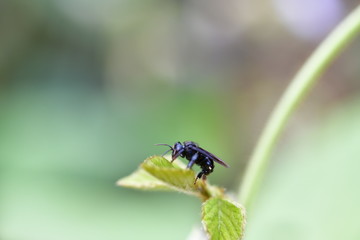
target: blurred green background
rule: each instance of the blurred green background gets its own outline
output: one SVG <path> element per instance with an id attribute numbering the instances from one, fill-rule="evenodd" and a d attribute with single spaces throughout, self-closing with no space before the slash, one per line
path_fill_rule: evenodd
<path id="1" fill-rule="evenodd" d="M 164 153 L 165 149 L 152 144 L 194 140 L 232 165 L 229 169 L 218 167 L 210 177 L 211 182 L 236 191 L 247 160 L 271 110 L 293 75 L 313 50 L 337 23 L 356 6 L 357 1 L 325 0 L 220 1 L 210 0 L 165 1 L 159 0 L 87 0 L 1 0 L 0 6 L 0 240 L 34 240 L 199 239 L 188 237 L 193 228 L 200 225 L 200 201 L 175 193 L 144 192 L 116 187 L 114 182 L 134 171 L 147 156 Z M 360 81 L 360 44 L 358 39 L 331 67 L 292 119 L 274 155 L 260 195 L 248 220 L 246 239 L 360 239 L 358 223 L 360 194 L 360 161 Z"/>

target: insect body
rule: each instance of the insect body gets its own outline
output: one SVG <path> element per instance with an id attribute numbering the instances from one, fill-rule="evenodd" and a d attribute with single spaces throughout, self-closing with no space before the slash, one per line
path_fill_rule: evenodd
<path id="1" fill-rule="evenodd" d="M 171 148 L 163 154 L 165 154 L 169 151 L 172 151 L 172 162 L 178 157 L 186 158 L 190 162 L 187 164 L 187 168 L 191 169 L 194 164 L 201 166 L 201 171 L 197 175 L 195 182 L 201 178 L 206 181 L 206 176 L 213 172 L 214 168 L 214 161 L 224 166 L 225 167 L 229 167 L 227 164 L 217 157 L 209 152 L 203 149 L 197 144 L 191 141 L 186 141 L 182 143 L 178 142 L 173 145 L 175 146 L 171 146 L 167 144 L 156 144 L 161 145 L 169 146 Z"/>

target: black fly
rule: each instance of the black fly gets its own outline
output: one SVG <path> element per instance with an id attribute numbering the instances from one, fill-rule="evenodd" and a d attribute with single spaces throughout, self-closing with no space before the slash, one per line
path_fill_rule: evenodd
<path id="1" fill-rule="evenodd" d="M 201 166 L 201 171 L 198 173 L 194 183 L 195 184 L 197 180 L 201 178 L 206 181 L 206 176 L 213 172 L 214 168 L 214 161 L 226 167 L 230 167 L 226 163 L 211 153 L 203 149 L 197 144 L 191 141 L 185 141 L 183 144 L 179 142 L 175 143 L 173 147 L 167 144 L 156 144 L 158 145 L 162 145 L 170 147 L 170 149 L 164 153 L 164 156 L 167 152 L 172 151 L 172 162 L 178 157 L 186 158 L 189 162 L 187 168 L 191 169 L 194 164 Z"/>

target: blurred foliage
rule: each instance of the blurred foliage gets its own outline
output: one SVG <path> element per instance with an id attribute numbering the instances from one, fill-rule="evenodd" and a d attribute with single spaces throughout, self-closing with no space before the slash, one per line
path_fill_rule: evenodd
<path id="1" fill-rule="evenodd" d="M 248 233 L 246 239 L 262 239 L 270 236 L 275 239 L 337 239 L 341 238 L 348 239 L 359 239 L 360 231 L 356 224 L 360 211 L 356 206 L 360 199 L 360 192 L 358 185 L 360 178 L 358 171 L 360 164 L 359 160 L 360 152 L 358 145 L 360 141 L 360 130 L 357 125 L 360 119 L 360 101 L 358 97 L 342 103 L 337 108 L 318 119 L 313 127 L 298 134 L 298 139 L 282 144 L 282 150 L 277 156 L 277 161 L 274 163 L 263 187 L 262 195 L 257 202 L 253 215 L 248 222 Z"/>
<path id="2" fill-rule="evenodd" d="M 289 25 L 284 14 L 281 1 L 228 1 L 226 5 L 220 1 L 150 1 L 128 0 L 84 1 L 2 0 L 0 4 L 0 234 L 1 240 L 114 239 L 185 239 L 200 215 L 200 203 L 185 196 L 167 193 L 144 193 L 116 188 L 115 183 L 118 178 L 129 174 L 142 160 L 151 155 L 161 154 L 163 150 L 152 144 L 191 140 L 198 142 L 231 165 L 230 169 L 218 168 L 211 176 L 211 182 L 233 189 L 241 177 L 242 170 L 268 114 L 295 71 L 329 30 L 331 26 L 318 31 L 321 35 L 301 35 L 294 25 Z M 248 239 L 257 239 L 272 236 L 277 239 L 303 236 L 308 239 L 339 239 L 335 229 L 341 229 L 351 239 L 357 239 L 356 216 L 356 160 L 359 155 L 356 150 L 356 115 L 359 105 L 356 101 L 349 105 L 348 101 L 359 94 L 359 66 L 360 46 L 357 41 L 333 66 L 291 123 L 275 161 L 252 221 L 249 225 Z M 328 21 L 334 25 L 358 2 L 353 0 L 337 1 L 338 10 L 327 11 L 325 0 L 321 6 L 310 8 L 320 17 L 307 25 Z M 308 128 L 319 136 L 307 135 L 300 142 L 299 135 Z M 308 9 L 304 8 L 298 13 L 306 18 Z M 331 205 L 334 212 L 336 221 L 329 217 Z M 311 221 L 304 222 L 309 213 Z M 331 121 L 328 126 L 322 122 Z"/>

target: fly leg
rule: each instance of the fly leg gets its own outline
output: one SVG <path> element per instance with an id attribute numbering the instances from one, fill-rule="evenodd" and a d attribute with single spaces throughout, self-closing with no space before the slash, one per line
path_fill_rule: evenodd
<path id="1" fill-rule="evenodd" d="M 194 184 L 196 184 L 197 180 L 201 178 L 204 180 L 206 180 L 206 175 L 204 175 L 203 171 L 200 171 L 197 175 L 197 177 L 195 179 Z"/>
<path id="2" fill-rule="evenodd" d="M 191 158 L 191 159 L 188 164 L 187 167 L 189 169 L 193 168 L 192 167 L 195 163 L 198 158 L 199 154 L 196 152 Z"/>

